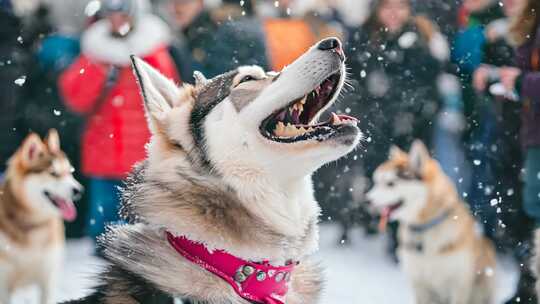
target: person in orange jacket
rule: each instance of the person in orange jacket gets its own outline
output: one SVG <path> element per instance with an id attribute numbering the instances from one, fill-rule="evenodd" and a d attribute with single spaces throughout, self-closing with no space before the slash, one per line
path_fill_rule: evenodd
<path id="1" fill-rule="evenodd" d="M 131 68 L 130 55 L 138 56 L 173 80 L 178 81 L 178 75 L 173 61 L 168 52 L 169 36 L 169 27 L 158 17 L 148 14 L 138 13 L 135 0 L 106 0 L 101 3 L 104 18 L 91 25 L 81 36 L 81 55 L 69 68 L 64 71 L 59 80 L 59 89 L 67 106 L 73 111 L 86 117 L 86 125 L 82 139 L 82 172 L 89 177 L 89 198 L 90 204 L 88 234 L 95 238 L 103 232 L 105 224 L 118 220 L 118 187 L 122 179 L 128 174 L 135 163 L 145 158 L 145 146 L 150 136 L 138 87 Z"/>

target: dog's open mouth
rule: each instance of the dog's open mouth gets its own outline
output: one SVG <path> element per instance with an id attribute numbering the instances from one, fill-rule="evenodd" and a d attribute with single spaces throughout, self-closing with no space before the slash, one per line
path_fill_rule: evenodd
<path id="1" fill-rule="evenodd" d="M 339 115 L 332 113 L 327 121 L 320 123 L 316 123 L 320 114 L 339 93 L 341 82 L 342 72 L 338 71 L 327 78 L 319 85 L 304 96 L 293 101 L 287 106 L 276 111 L 263 121 L 261 125 L 261 132 L 265 137 L 278 142 L 290 143 L 312 139 L 321 141 L 326 139 L 336 133 L 341 127 L 345 126 L 356 125 L 358 121 L 356 118 L 346 115 Z"/>
<path id="2" fill-rule="evenodd" d="M 385 230 L 388 223 L 392 214 L 393 213 L 397 210 L 403 206 L 403 202 L 404 201 L 400 200 L 399 201 L 391 205 L 384 208 L 383 209 L 380 214 L 379 227 L 380 232 Z"/>
<path id="3" fill-rule="evenodd" d="M 62 214 L 63 219 L 70 222 L 74 221 L 77 215 L 77 212 L 74 204 L 72 200 L 65 199 L 53 194 L 48 191 L 44 191 L 44 195 L 48 198 L 55 207 L 59 209 L 61 214 Z"/>

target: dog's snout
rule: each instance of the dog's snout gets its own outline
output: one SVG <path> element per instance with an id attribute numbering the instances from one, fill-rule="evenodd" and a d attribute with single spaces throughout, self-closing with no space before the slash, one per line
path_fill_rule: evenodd
<path id="1" fill-rule="evenodd" d="M 318 45 L 318 49 L 323 50 L 332 50 L 336 49 L 341 48 L 341 42 L 336 38 L 328 38 L 326 39 L 321 41 Z"/>

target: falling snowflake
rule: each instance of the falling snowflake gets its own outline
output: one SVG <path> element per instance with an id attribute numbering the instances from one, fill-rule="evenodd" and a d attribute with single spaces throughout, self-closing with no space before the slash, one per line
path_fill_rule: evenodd
<path id="1" fill-rule="evenodd" d="M 23 86 L 25 84 L 26 80 L 26 75 L 22 75 L 24 76 L 21 76 L 14 81 L 15 84 L 19 86 Z"/>

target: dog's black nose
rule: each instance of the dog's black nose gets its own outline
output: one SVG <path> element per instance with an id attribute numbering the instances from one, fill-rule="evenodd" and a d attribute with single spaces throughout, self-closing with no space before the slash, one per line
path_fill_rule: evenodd
<path id="1" fill-rule="evenodd" d="M 323 39 L 320 43 L 319 41 L 318 48 L 320 50 L 331 50 L 339 48 L 341 48 L 341 44 L 339 40 L 336 38 L 328 38 L 324 40 Z"/>
<path id="2" fill-rule="evenodd" d="M 75 187 L 73 189 L 72 187 L 72 192 L 73 198 L 77 199 L 76 200 L 80 199 L 83 193 L 84 193 L 84 189 L 81 187 L 82 188 Z"/>

